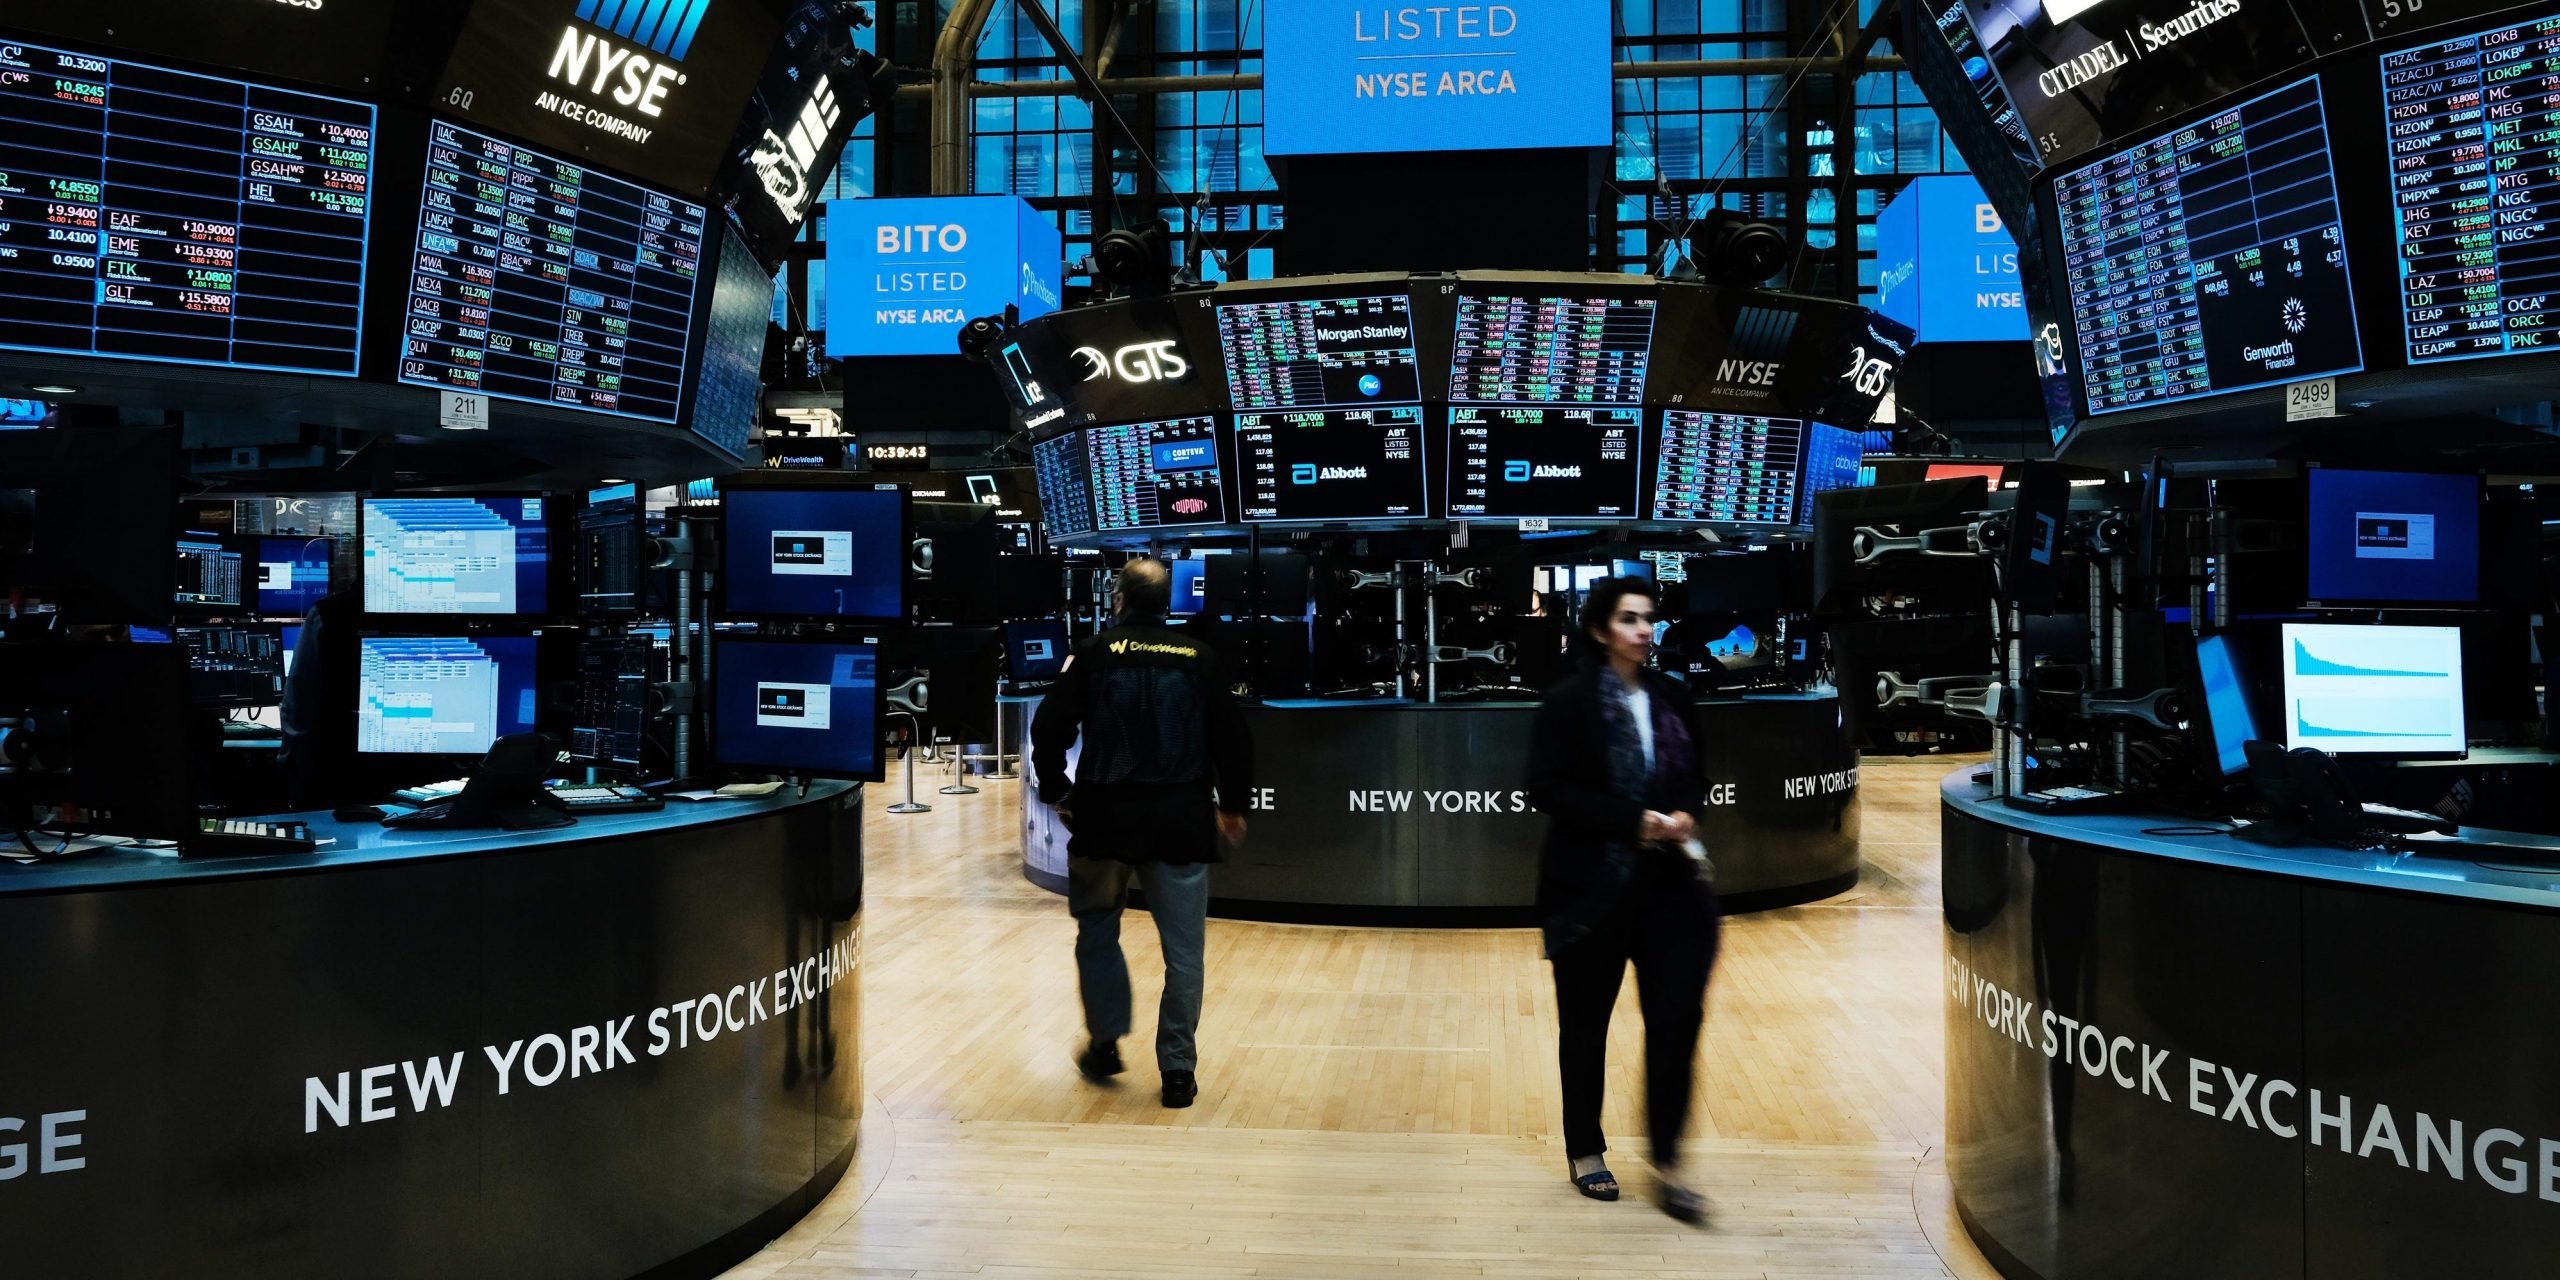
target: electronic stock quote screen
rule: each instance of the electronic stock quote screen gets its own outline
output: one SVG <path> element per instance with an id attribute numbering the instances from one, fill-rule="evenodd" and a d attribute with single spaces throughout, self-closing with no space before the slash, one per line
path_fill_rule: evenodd
<path id="1" fill-rule="evenodd" d="M 1650 515 L 1654 520 L 1784 526 L 1796 523 L 1808 443 L 1807 423 L 1801 419 L 1672 409 L 1664 412 L 1655 467 L 1655 486 Z"/>
<path id="2" fill-rule="evenodd" d="M 359 369 L 365 247 L 373 195 L 376 112 L 361 103 L 0 39 L 0 346 L 24 350 L 349 377 Z"/>
<path id="3" fill-rule="evenodd" d="M 2195 398 L 2362 370 L 2363 366 L 2319 80 L 2309 76 L 2063 175 L 2053 185 L 2079 362 L 2091 415 L 2161 406 Z"/>
<path id="4" fill-rule="evenodd" d="M 1631 519 L 1637 517 L 1644 393 L 1656 320 L 1655 299 L 1617 296 L 1508 293 L 1469 289 L 1459 296 L 1449 391 L 1448 514 L 1453 517 Z"/>
<path id="5" fill-rule="evenodd" d="M 2541 17 L 2385 54 L 2380 65 L 2391 150 L 2392 196 L 2398 234 L 2401 323 L 2408 362 L 2424 364 L 2551 349 L 2560 294 L 2560 151 L 2560 17 Z"/>
<path id="6" fill-rule="evenodd" d="M 1215 417 L 1203 416 L 1163 421 L 1092 428 L 1084 432 L 1095 531 L 1106 532 L 1225 523 L 1227 516 Z"/>
<path id="7" fill-rule="evenodd" d="M 405 345 L 397 376 L 402 382 L 669 423 L 677 419 L 706 237 L 707 209 L 536 151 L 442 122 L 432 124 L 415 256 L 408 284 Z"/>
<path id="8" fill-rule="evenodd" d="M 1409 295 L 1396 293 L 1236 304 L 1218 308 L 1219 331 L 1235 409 L 1240 517 L 1247 522 L 1298 522 L 1420 518 L 1429 513 L 1418 354 Z"/>

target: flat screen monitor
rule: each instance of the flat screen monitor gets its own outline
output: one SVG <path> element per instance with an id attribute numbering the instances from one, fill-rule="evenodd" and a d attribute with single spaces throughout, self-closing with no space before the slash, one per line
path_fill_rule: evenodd
<path id="1" fill-rule="evenodd" d="M 585 637 L 579 644 L 568 741 L 570 755 L 590 763 L 629 769 L 641 766 L 646 747 L 651 688 L 650 671 L 654 640 L 646 635 Z"/>
<path id="2" fill-rule="evenodd" d="M 471 756 L 485 754 L 497 738 L 534 729 L 537 719 L 536 640 L 527 636 L 359 636 L 357 640 L 357 750 L 369 754 Z"/>
<path id="3" fill-rule="evenodd" d="M 2472 603 L 2480 598 L 2483 482 L 2480 476 L 2367 471 L 2320 467 L 2307 471 L 2307 596 L 2317 603 Z"/>
<path id="4" fill-rule="evenodd" d="M 2077 358 L 2090 415 L 2154 408 L 2202 397 L 2359 371 L 2364 367 L 2320 85 L 2312 76 L 2245 100 L 2203 121 L 2059 175 L 2052 184 Z"/>
<path id="5" fill-rule="evenodd" d="M 717 763 L 728 767 L 809 776 L 881 781 L 882 775 L 878 645 L 868 641 L 803 641 L 720 635 L 713 644 L 716 690 L 713 740 Z"/>
<path id="6" fill-rule="evenodd" d="M 591 617 L 631 617 L 641 612 L 643 580 L 654 544 L 645 532 L 643 504 L 636 485 L 627 483 L 589 490 L 578 523 L 578 560 L 580 612 Z"/>
<path id="7" fill-rule="evenodd" d="M 1700 613 L 1673 625 L 1678 658 L 1685 663 L 1685 675 L 1703 692 L 1729 685 L 1761 682 L 1760 676 L 1774 676 L 1782 665 L 1779 615 L 1775 613 Z"/>
<path id="8" fill-rule="evenodd" d="M 733 458 L 746 459 L 761 405 L 764 359 L 776 292 L 774 279 L 735 227 L 728 227 L 722 235 L 703 334 L 701 365 L 685 422 L 696 436 Z"/>
<path id="9" fill-rule="evenodd" d="M 1610 563 L 1610 576 L 1614 578 L 1641 578 L 1654 580 L 1655 564 L 1651 559 L 1613 559 Z"/>
<path id="10" fill-rule="evenodd" d="M 1216 419 L 1204 416 L 1167 421 L 1098 427 L 1085 431 L 1095 531 L 1106 532 L 1218 524 L 1227 520 Z"/>
<path id="11" fill-rule="evenodd" d="M 1206 605 L 1207 574 L 1208 562 L 1200 559 L 1182 559 L 1169 562 L 1172 579 L 1170 612 L 1175 615 L 1186 616 L 1198 614 Z"/>
<path id="12" fill-rule="evenodd" d="M 1865 466 L 1863 433 L 1817 421 L 1808 424 L 1801 502 L 1797 525 L 1810 528 L 1814 522 L 1814 500 L 1821 493 L 1873 484 L 1872 472 Z"/>
<path id="13" fill-rule="evenodd" d="M 1071 432 L 1033 445 L 1034 471 L 1047 536 L 1054 541 L 1085 536 L 1094 532 L 1094 516 L 1091 463 L 1083 433 Z"/>
<path id="14" fill-rule="evenodd" d="M 333 541 L 327 537 L 271 536 L 257 537 L 254 573 L 255 613 L 271 617 L 299 617 L 333 590 Z"/>
<path id="15" fill-rule="evenodd" d="M 2352 625 L 2285 623 L 2282 628 L 2286 742 L 2293 748 L 2309 747 L 2336 754 L 2459 756 L 2467 750 L 2461 635 L 2458 627 Z"/>
<path id="16" fill-rule="evenodd" d="M 1420 403 L 1421 397 L 1415 326 L 1409 296 L 1401 292 L 1235 304 L 1217 307 L 1217 321 L 1233 406 L 1240 412 L 1319 409 Z"/>
<path id="17" fill-rule="evenodd" d="M 723 602 L 725 615 L 737 618 L 826 618 L 895 623 L 904 617 L 908 553 L 907 495 L 895 486 L 780 488 L 734 485 L 722 489 Z"/>
<path id="18" fill-rule="evenodd" d="M 2006 471 L 2005 464 L 1993 463 L 1931 463 L 1926 466 L 1922 479 L 1932 481 L 1977 476 L 1984 479 L 1995 488 L 2001 484 Z"/>
<path id="19" fill-rule="evenodd" d="M 549 611 L 552 500 L 540 495 L 481 495 L 477 496 L 366 498 L 360 504 L 364 613 L 384 615 L 421 614 L 500 616 L 542 615 Z"/>
<path id="20" fill-rule="evenodd" d="M 173 639 L 188 652 L 188 694 L 191 705 L 229 707 L 272 707 L 280 705 L 285 664 L 280 636 L 271 628 L 220 626 L 176 628 Z"/>
<path id="21" fill-rule="evenodd" d="M 180 535 L 175 544 L 176 576 L 174 602 L 183 613 L 240 612 L 245 609 L 247 587 L 242 552 L 215 534 L 191 532 Z"/>
<path id="22" fill-rule="evenodd" d="M 2550 350 L 2554 284 L 2539 265 L 2560 249 L 2560 231 L 2533 193 L 2529 153 L 2546 144 L 2539 113 L 2548 110 L 2544 76 L 2554 38 L 2545 12 L 2386 53 L 2378 60 L 2391 161 L 2389 169 L 2397 248 L 2398 323 L 2408 362 L 2417 365 Z M 2462 16 L 2428 11 L 2420 23 Z"/>
<path id="23" fill-rule="evenodd" d="M 396 376 L 404 383 L 663 423 L 677 421 L 705 245 L 708 209 L 535 150 L 438 121 L 431 128 L 416 242 L 406 278 L 405 341 Z"/>
<path id="24" fill-rule="evenodd" d="M 1063 672 L 1071 647 L 1065 622 L 1057 618 L 1004 623 L 1009 680 L 1018 685 L 1044 684 L 1055 680 Z"/>
<path id="25" fill-rule="evenodd" d="M 1497 291 L 1469 285 L 1458 297 L 1448 398 L 1453 404 L 1642 405 L 1650 362 L 1658 303 L 1655 297 L 1593 293 Z"/>
<path id="26" fill-rule="evenodd" d="M 2213 634 L 2197 640 L 2196 658 L 2204 719 L 2217 768 L 2223 777 L 2233 776 L 2248 768 L 2244 745 L 2260 736 L 2247 691 L 2238 673 L 2229 637 Z"/>
<path id="27" fill-rule="evenodd" d="M 14 227 L 6 273 L 0 275 L 0 348 L 342 377 L 357 375 L 362 341 L 364 262 L 374 192 L 376 111 L 367 104 L 14 42 L 0 43 L 0 136 L 10 146 L 0 183 Z M 191 14 L 186 28 L 223 25 Z"/>
<path id="28" fill-rule="evenodd" d="M 1667 409 L 1664 414 L 1655 463 L 1651 518 L 1658 521 L 1703 522 L 1782 527 L 1797 524 L 1803 483 L 1808 423 L 1796 418 Z"/>
<path id="29" fill-rule="evenodd" d="M 1639 442 L 1644 412 L 1639 408 L 1585 408 L 1452 405 L 1449 411 L 1448 510 L 1452 518 L 1564 517 L 1578 519 L 1631 519 L 1638 513 Z"/>
<path id="30" fill-rule="evenodd" d="M 1418 519 L 1428 515 L 1423 415 L 1420 405 L 1237 414 L 1236 451 L 1243 520 L 1248 523 L 1275 523 Z"/>

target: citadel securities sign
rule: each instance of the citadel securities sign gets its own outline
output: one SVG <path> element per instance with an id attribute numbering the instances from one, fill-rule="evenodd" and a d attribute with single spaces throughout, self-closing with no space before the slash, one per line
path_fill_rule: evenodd
<path id="1" fill-rule="evenodd" d="M 1612 142 L 1610 6 L 1589 0 L 1501 0 L 1495 3 L 1383 4 L 1373 0 L 1292 0 L 1267 8 L 1265 48 L 1265 150 L 1275 156 L 1396 151 L 1607 146 Z"/>
<path id="2" fill-rule="evenodd" d="M 1025 320 L 1057 310 L 1063 273 L 1063 239 L 1055 224 L 1015 196 L 844 199 L 827 204 L 826 354 L 835 357 L 957 355 L 957 332 L 972 318 L 1000 313 L 1011 304 Z"/>

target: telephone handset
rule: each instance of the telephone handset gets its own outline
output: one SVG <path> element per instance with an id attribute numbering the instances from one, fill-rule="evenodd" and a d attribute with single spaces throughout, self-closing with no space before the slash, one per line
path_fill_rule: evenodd
<path id="1" fill-rule="evenodd" d="M 2352 844 L 2362 836 L 2367 825 L 2363 805 L 2353 784 L 2335 757 L 2311 748 L 2287 749 L 2278 743 L 2253 741 L 2244 744 L 2251 782 L 2273 812 L 2273 821 L 2249 828 L 2244 837 L 2263 843 L 2292 844 L 2306 837 L 2332 843 Z M 2261 827 L 2274 828 L 2256 835 Z"/>

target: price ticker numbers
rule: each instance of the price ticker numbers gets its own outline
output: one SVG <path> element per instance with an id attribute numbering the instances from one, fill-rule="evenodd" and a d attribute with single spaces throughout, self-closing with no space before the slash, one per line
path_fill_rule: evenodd
<path id="1" fill-rule="evenodd" d="M 1653 520 L 1786 526 L 1795 523 L 1806 443 L 1806 424 L 1800 420 L 1767 416 L 1667 410 L 1657 455 Z"/>
<path id="2" fill-rule="evenodd" d="M 2345 247 L 2318 79 L 2308 77 L 2059 177 L 2054 185 L 2080 364 L 2090 414 L 2103 414 L 2362 369 Z"/>
<path id="3" fill-rule="evenodd" d="M 1644 415 L 1639 408 L 1542 406 L 1454 406 L 1450 408 L 1449 516 L 1456 518 L 1566 517 L 1588 519 L 1629 519 L 1635 517 L 1639 480 L 1638 442 Z"/>
<path id="4" fill-rule="evenodd" d="M 367 104 L 14 42 L 0 42 L 0 345 L 25 350 L 338 376 L 358 373 L 366 244 L 374 176 L 375 112 Z"/>
<path id="5" fill-rule="evenodd" d="M 1637 405 L 1643 401 L 1656 313 L 1655 299 L 1465 294 L 1459 298 L 1449 399 L 1457 403 Z"/>
<path id="6" fill-rule="evenodd" d="M 2398 239 L 2402 319 L 2408 361 L 2419 364 L 2534 351 L 2555 346 L 2552 310 L 2560 305 L 2560 239 L 2552 220 L 2560 208 L 2560 18 L 2546 18 L 2388 54 L 2381 59 Z"/>
<path id="7" fill-rule="evenodd" d="M 1033 448 L 1035 479 L 1042 505 L 1043 520 L 1052 539 L 1078 537 L 1094 532 L 1092 473 L 1087 442 L 1083 434 L 1071 432 L 1036 444 Z"/>
<path id="8" fill-rule="evenodd" d="M 676 421 L 705 244 L 707 209 L 523 147 L 437 121 L 432 127 L 419 229 L 410 277 L 400 381 L 661 422 Z"/>
<path id="9" fill-rule="evenodd" d="M 1215 418 L 1203 416 L 1157 422 L 1099 427 L 1085 432 L 1095 529 L 1100 532 L 1225 523 L 1224 496 Z"/>
<path id="10" fill-rule="evenodd" d="M 1420 402 L 1419 374 L 1409 296 L 1393 295 L 1235 304 L 1217 308 L 1219 334 L 1227 364 L 1232 403 L 1238 411 L 1321 408 Z"/>
<path id="11" fill-rule="evenodd" d="M 1242 519 L 1248 522 L 1339 521 L 1419 518 L 1426 514 L 1426 468 L 1421 407 L 1405 406 L 1238 414 L 1236 426 Z"/>

